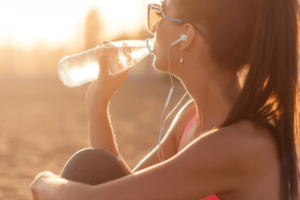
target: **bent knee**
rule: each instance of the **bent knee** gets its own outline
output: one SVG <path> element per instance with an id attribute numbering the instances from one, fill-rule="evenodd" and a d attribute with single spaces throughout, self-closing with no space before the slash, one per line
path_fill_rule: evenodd
<path id="1" fill-rule="evenodd" d="M 62 171 L 61 176 L 69 180 L 95 185 L 110 181 L 127 175 L 127 174 L 122 165 L 114 155 L 108 151 L 104 149 L 85 148 L 75 153 L 68 161 L 64 167 Z"/>
<path id="2" fill-rule="evenodd" d="M 104 149 L 98 148 L 86 148 L 82 149 L 75 153 L 72 157 L 75 156 L 95 156 L 110 157 L 115 158 L 115 156 L 110 152 Z"/>

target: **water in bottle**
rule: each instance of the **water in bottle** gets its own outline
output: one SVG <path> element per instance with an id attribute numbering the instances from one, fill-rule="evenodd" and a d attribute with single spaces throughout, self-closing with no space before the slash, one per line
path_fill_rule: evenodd
<path id="1" fill-rule="evenodd" d="M 59 76 L 61 80 L 66 86 L 70 87 L 74 87 L 79 86 L 85 83 L 93 81 L 97 79 L 99 74 L 99 61 L 101 56 L 105 55 L 109 58 L 108 65 L 108 73 L 111 75 L 115 75 L 124 71 L 125 71 L 133 66 L 144 58 L 151 53 L 154 45 L 154 39 L 147 39 L 146 41 L 140 40 L 127 40 L 114 42 L 102 45 L 90 50 L 74 55 L 65 57 L 59 62 L 58 69 Z"/>

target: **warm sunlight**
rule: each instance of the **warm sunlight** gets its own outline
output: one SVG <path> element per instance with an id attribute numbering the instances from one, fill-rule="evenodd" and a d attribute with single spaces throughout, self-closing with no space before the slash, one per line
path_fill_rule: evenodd
<path id="1" fill-rule="evenodd" d="M 142 26 L 146 26 L 146 7 L 148 3 L 156 3 L 160 1 L 156 0 L 153 1 L 149 0 L 108 0 L 110 1 L 102 0 L 47 0 L 11 0 L 7 1 L 0 1 L 0 45 L 6 44 L 8 41 L 13 42 L 18 45 L 29 45 L 35 42 L 42 40 L 50 44 L 57 43 L 62 43 L 74 42 L 79 36 L 83 34 L 80 30 L 82 30 L 84 19 L 87 13 L 92 8 L 99 10 L 99 16 L 102 26 L 106 30 L 101 30 L 104 37 L 108 40 L 122 33 L 132 34 Z"/>

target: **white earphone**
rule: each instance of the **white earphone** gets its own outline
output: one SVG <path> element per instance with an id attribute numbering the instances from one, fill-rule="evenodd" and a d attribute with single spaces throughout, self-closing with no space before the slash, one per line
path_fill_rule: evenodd
<path id="1" fill-rule="evenodd" d="M 187 35 L 185 34 L 183 34 L 180 39 L 171 44 L 171 46 L 172 46 L 182 41 L 185 41 L 187 39 Z"/>

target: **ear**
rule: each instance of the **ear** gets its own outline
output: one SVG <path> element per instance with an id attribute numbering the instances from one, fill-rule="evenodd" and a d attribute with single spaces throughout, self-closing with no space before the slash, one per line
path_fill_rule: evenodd
<path id="1" fill-rule="evenodd" d="M 192 44 L 192 43 L 195 39 L 195 33 L 196 35 L 194 27 L 189 23 L 186 23 L 183 28 L 183 33 L 182 31 L 181 36 L 182 34 L 186 34 L 187 38 L 186 40 L 181 42 L 181 49 L 183 50 L 187 50 Z"/>

